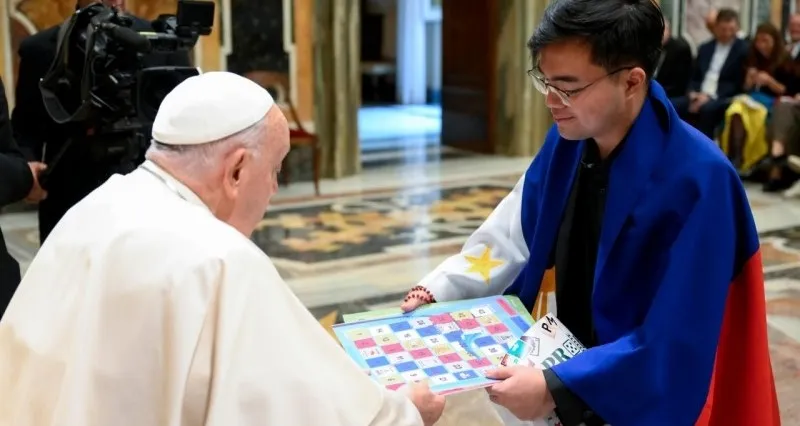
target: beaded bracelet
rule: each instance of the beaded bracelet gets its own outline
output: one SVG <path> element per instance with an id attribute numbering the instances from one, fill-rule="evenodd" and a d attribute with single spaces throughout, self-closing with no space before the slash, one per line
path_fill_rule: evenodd
<path id="1" fill-rule="evenodd" d="M 409 299 L 414 298 L 418 299 L 425 303 L 436 303 L 435 299 L 431 293 L 427 288 L 418 285 L 412 288 L 409 292 L 404 301 L 408 301 Z M 420 294 L 420 292 L 426 294 Z"/>

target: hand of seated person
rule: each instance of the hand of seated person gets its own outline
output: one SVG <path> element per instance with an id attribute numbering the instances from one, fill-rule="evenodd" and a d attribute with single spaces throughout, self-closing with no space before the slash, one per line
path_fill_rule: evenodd
<path id="1" fill-rule="evenodd" d="M 760 71 L 755 75 L 754 79 L 754 83 L 759 86 L 768 86 L 773 81 L 773 77 L 766 72 L 762 71 Z"/>
<path id="2" fill-rule="evenodd" d="M 700 108 L 707 103 L 710 99 L 709 95 L 702 93 L 698 93 L 692 100 L 689 106 L 689 113 L 695 113 L 699 112 Z"/>
<path id="3" fill-rule="evenodd" d="M 38 162 L 28 162 L 33 178 L 33 184 L 31 189 L 25 199 L 26 202 L 34 204 L 41 201 L 47 197 L 47 193 L 41 186 L 39 180 L 40 174 L 48 168 L 44 163 Z"/>

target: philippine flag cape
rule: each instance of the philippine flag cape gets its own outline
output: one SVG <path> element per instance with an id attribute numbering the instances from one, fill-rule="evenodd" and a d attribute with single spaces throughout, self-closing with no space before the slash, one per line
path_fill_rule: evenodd
<path id="1" fill-rule="evenodd" d="M 690 425 L 707 426 L 779 426 L 780 419 L 768 347 L 764 284 L 758 236 L 746 194 L 735 170 L 709 140 L 680 120 L 661 87 L 653 81 L 648 100 L 620 152 L 612 164 L 593 292 L 593 316 L 599 344 L 552 369 L 568 389 L 612 426 Z M 554 127 L 523 180 L 520 222 L 531 257 L 506 293 L 518 295 L 530 310 L 537 299 L 545 270 L 552 267 L 551 252 L 584 142 L 561 140 Z"/>

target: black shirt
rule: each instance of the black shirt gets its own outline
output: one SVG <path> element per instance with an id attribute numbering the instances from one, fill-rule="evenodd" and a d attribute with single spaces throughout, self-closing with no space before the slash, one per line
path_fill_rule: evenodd
<path id="1" fill-rule="evenodd" d="M 622 146 L 622 142 L 606 159 L 602 159 L 595 140 L 587 140 L 557 236 L 554 252 L 556 283 L 556 303 L 559 320 L 588 348 L 596 345 L 597 341 L 592 316 L 592 298 L 595 276 L 595 269 L 605 207 L 610 165 Z M 596 416 L 587 405 L 569 390 L 551 370 L 545 370 L 545 377 L 548 388 L 557 406 L 556 411 L 564 426 L 577 426 L 584 422 L 587 426 L 604 425 L 604 421 Z"/>

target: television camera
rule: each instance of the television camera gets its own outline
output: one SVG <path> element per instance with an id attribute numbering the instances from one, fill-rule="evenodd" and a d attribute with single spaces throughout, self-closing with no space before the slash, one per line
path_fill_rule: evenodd
<path id="1" fill-rule="evenodd" d="M 134 29 L 134 19 L 116 9 L 97 2 L 77 11 L 59 29 L 56 56 L 48 72 L 40 82 L 40 88 L 46 110 L 56 124 L 81 123 L 92 139 L 92 157 L 97 157 L 98 162 L 121 161 L 132 162 L 141 157 L 149 141 L 151 127 L 160 103 L 167 94 L 184 79 L 201 73 L 198 68 L 186 66 L 151 66 L 154 61 L 183 51 L 187 56 L 200 37 L 211 33 L 215 13 L 213 1 L 193 0 L 179 0 L 176 15 L 159 15 L 148 32 Z M 52 171 L 61 156 L 70 146 L 67 142 L 49 165 L 48 172 Z"/>

